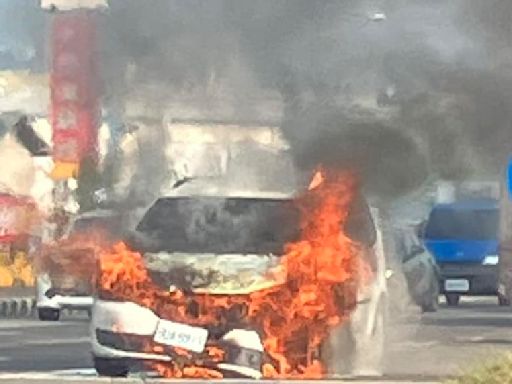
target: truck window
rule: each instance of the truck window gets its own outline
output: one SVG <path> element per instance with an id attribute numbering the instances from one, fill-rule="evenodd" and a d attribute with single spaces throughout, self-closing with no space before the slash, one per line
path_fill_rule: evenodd
<path id="1" fill-rule="evenodd" d="M 138 232 L 152 239 L 158 245 L 152 251 L 212 253 L 258 253 L 282 253 L 284 244 L 298 239 L 300 219 L 298 211 L 290 200 L 235 198 L 166 198 L 160 199 L 151 207 L 137 227 Z"/>
<path id="2" fill-rule="evenodd" d="M 431 214 L 426 229 L 425 239 L 446 240 L 496 240 L 498 236 L 499 215 L 499 211 L 495 209 L 461 210 L 449 209 L 434 209 Z"/>

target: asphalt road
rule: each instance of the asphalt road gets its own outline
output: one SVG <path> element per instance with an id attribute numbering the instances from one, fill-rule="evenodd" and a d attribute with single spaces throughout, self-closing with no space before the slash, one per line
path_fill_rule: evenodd
<path id="1" fill-rule="evenodd" d="M 389 326 L 386 358 L 384 372 L 391 376 L 456 376 L 493 359 L 506 351 L 512 351 L 512 335 L 510 331 L 512 324 L 512 307 L 498 307 L 496 298 L 462 298 L 459 307 L 451 308 L 442 305 L 437 313 L 421 315 L 418 311 L 411 311 L 405 316 Z"/>
<path id="2" fill-rule="evenodd" d="M 88 318 L 84 315 L 76 312 L 72 315 L 64 314 L 62 320 L 58 322 L 42 322 L 36 319 L 0 319 L 0 372 L 47 371 L 64 370 L 75 368 L 92 368 L 88 332 Z"/>
<path id="3" fill-rule="evenodd" d="M 501 352 L 512 349 L 512 335 L 509 330 L 512 323 L 512 313 L 510 308 L 501 308 L 496 305 L 496 299 L 472 299 L 471 301 L 463 300 L 460 306 L 456 308 L 442 307 L 437 313 L 422 315 L 416 310 L 411 308 L 401 316 L 393 320 L 393 324 L 389 327 L 384 371 L 387 377 L 430 377 L 459 374 L 463 370 L 485 361 Z M 6 372 L 21 372 L 48 373 L 60 375 L 93 375 L 88 338 L 88 322 L 86 316 L 65 315 L 59 323 L 44 323 L 34 319 L 16 320 L 0 319 L 0 379 Z"/>

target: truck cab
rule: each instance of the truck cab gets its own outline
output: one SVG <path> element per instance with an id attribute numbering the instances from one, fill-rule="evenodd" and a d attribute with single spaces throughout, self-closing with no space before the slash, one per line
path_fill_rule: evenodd
<path id="1" fill-rule="evenodd" d="M 500 305 L 507 305 L 507 300 L 498 293 L 498 273 L 499 223 L 500 215 L 498 199 L 468 199 L 434 205 L 430 213 L 424 232 L 424 238 L 425 246 L 434 257 L 440 269 L 440 287 L 449 307 L 458 305 L 461 295 L 498 295 Z"/>

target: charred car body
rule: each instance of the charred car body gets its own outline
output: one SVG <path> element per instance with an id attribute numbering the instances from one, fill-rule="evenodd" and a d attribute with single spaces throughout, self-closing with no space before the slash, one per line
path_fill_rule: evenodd
<path id="1" fill-rule="evenodd" d="M 93 303 L 93 290 L 94 278 L 86 272 L 94 270 L 94 266 L 86 268 L 87 259 L 94 263 L 95 249 L 90 242 L 84 241 L 84 239 L 94 240 L 103 243 L 112 243 L 120 238 L 121 216 L 116 212 L 109 210 L 95 210 L 78 215 L 70 224 L 62 240 L 53 245 L 49 249 L 41 250 L 39 272 L 36 280 L 37 308 L 39 319 L 45 321 L 55 321 L 59 319 L 61 310 L 65 308 L 85 310 L 89 311 Z M 75 271 L 68 266 L 74 264 L 82 266 L 84 271 Z"/>
<path id="2" fill-rule="evenodd" d="M 299 233 L 299 213 L 293 203 L 293 194 L 227 191 L 221 186 L 191 181 L 181 186 L 171 193 L 158 199 L 143 215 L 128 241 L 130 248 L 141 253 L 152 281 L 164 292 L 179 290 L 190 296 L 190 304 L 186 310 L 193 314 L 201 310 L 193 299 L 194 295 L 245 295 L 284 283 L 268 272 L 278 266 L 284 244 L 296 240 Z M 157 311 L 131 301 L 122 301 L 99 288 L 94 302 L 91 325 L 93 354 L 96 370 L 100 375 L 123 376 L 139 361 L 171 362 L 171 348 L 180 348 L 193 352 L 194 360 L 184 364 L 210 366 L 226 375 L 262 378 L 262 365 L 265 358 L 265 352 L 260 334 L 245 321 L 244 308 L 232 308 L 225 313 L 223 326 L 199 327 L 174 321 Z M 334 358 L 347 349 L 346 345 L 339 345 L 339 331 L 351 335 L 352 354 L 359 355 L 359 360 L 363 360 L 356 344 L 382 334 L 384 308 L 385 280 L 377 278 L 356 312 L 355 317 L 361 317 L 357 327 L 349 322 L 341 329 L 336 331 L 320 353 Z M 384 269 L 380 231 L 376 231 L 369 211 L 363 199 L 357 202 L 363 205 L 352 213 L 352 224 L 347 223 L 346 231 L 358 241 L 365 243 L 368 249 L 378 248 L 371 258 L 373 269 Z M 222 362 L 213 363 L 204 355 L 205 345 L 213 343 L 226 353 Z M 379 344 L 368 343 L 374 352 L 379 350 Z M 360 372 L 365 369 L 357 364 L 358 357 L 352 359 Z M 160 346 L 148 351 L 147 344 Z M 339 370 L 338 364 L 333 364 L 332 372 Z"/>

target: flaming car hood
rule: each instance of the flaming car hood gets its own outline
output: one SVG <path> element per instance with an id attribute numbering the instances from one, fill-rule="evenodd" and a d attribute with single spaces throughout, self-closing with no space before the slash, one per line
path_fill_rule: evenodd
<path id="1" fill-rule="evenodd" d="M 148 253 L 144 255 L 146 265 L 155 283 L 164 288 L 172 290 L 178 288 L 189 289 L 197 293 L 203 293 L 225 295 L 247 294 L 284 283 L 286 276 L 279 262 L 279 257 L 274 255 L 238 254 L 205 254 L 171 253 L 161 252 L 159 253 Z"/>

